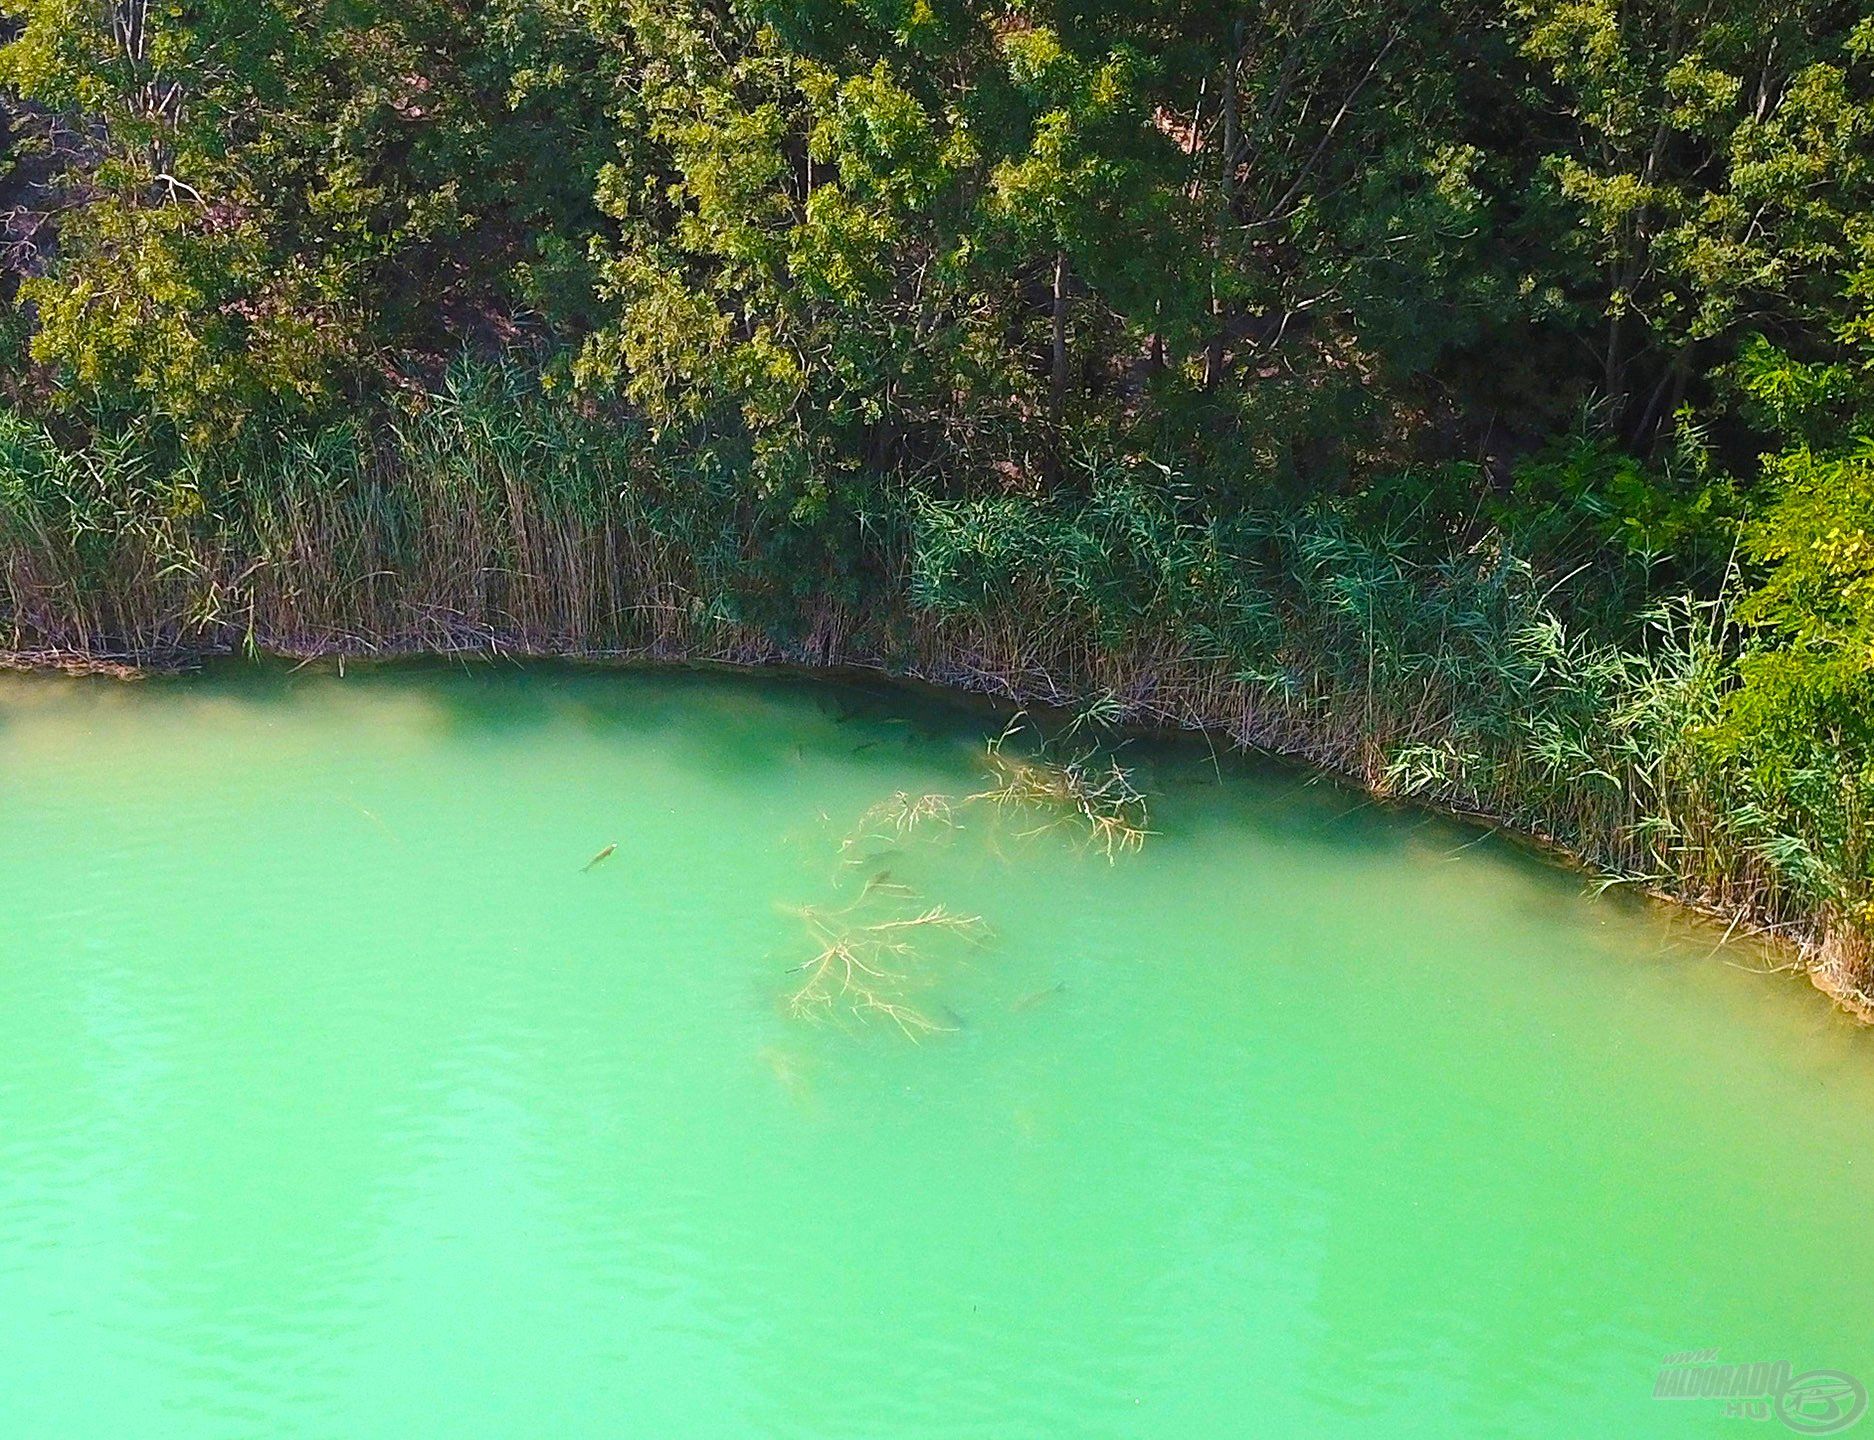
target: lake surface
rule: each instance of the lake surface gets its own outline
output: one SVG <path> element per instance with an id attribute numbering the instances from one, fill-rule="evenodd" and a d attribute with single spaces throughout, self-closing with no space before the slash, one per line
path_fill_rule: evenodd
<path id="1" fill-rule="evenodd" d="M 1589 898 L 1582 879 L 1471 830 L 1191 745 L 1128 748 L 1158 833 L 1111 863 L 1075 833 L 970 802 L 1000 720 L 885 693 L 752 678 L 485 668 L 357 673 L 237 671 L 129 685 L 23 676 L 0 683 L 0 1425 L 5 1440 L 486 1437 L 1773 1436 L 1710 1399 L 1654 1399 L 1661 1361 L 1683 1350 L 1874 1378 L 1873 1038 L 1711 928 L 1634 901 Z M 873 960 L 875 993 L 941 1028 L 914 1037 L 843 987 L 792 1006 L 827 935 Z M 879 807 L 895 796 L 949 795 L 954 810 L 901 834 Z"/>

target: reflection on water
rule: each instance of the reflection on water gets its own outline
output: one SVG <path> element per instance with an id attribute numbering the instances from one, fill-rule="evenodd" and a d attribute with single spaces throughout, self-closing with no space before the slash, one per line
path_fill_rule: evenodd
<path id="1" fill-rule="evenodd" d="M 16 677 L 0 692 L 0 1434 L 33 1437 L 657 1436 L 1719 1434 L 1735 1428 L 1712 1403 L 1652 1398 L 1663 1358 L 1687 1349 L 1874 1377 L 1865 1317 L 1874 1271 L 1860 1171 L 1874 1109 L 1874 1051 L 1817 996 L 1696 921 L 1582 891 L 1580 880 L 1443 820 L 1379 810 L 1322 783 L 1176 746 L 1127 751 L 1151 799 L 1151 839 L 1113 863 L 1072 836 L 981 816 L 850 840 L 882 802 L 980 791 L 982 750 L 1002 723 L 867 691 L 732 679 L 493 669 L 333 675 L 248 671 L 131 686 Z M 928 1029 L 796 1001 L 822 936 L 915 919 L 933 907 L 981 928 L 879 930 L 856 957 L 903 974 Z"/>

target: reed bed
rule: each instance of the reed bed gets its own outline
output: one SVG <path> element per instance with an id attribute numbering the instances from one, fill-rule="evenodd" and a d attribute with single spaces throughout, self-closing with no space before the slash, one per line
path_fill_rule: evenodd
<path id="1" fill-rule="evenodd" d="M 1791 939 L 1844 1000 L 1874 1007 L 1864 787 L 1819 745 L 1811 763 L 1769 785 L 1711 743 L 1740 644 L 1721 599 L 1657 603 L 1632 633 L 1611 640 L 1563 618 L 1548 580 L 1488 531 L 1435 542 L 1355 524 L 1332 509 L 1209 515 L 1157 471 L 1093 470 L 1077 500 L 943 498 L 882 482 L 843 512 L 813 515 L 749 489 L 732 448 L 692 436 L 681 450 L 547 396 L 515 370 L 461 366 L 418 412 L 374 429 L 357 424 L 244 443 L 222 456 L 167 449 L 129 429 L 66 445 L 40 425 L 0 409 L 0 651 L 108 664 L 240 651 L 296 656 L 477 653 L 869 666 L 1119 725 L 1202 729 L 1340 772 L 1384 795 L 1416 797 L 1553 841 L 1618 883 L 1654 891 Z M 1110 813 L 1095 840 L 1112 855 L 1144 838 L 1143 805 L 1106 771 L 1030 775 L 1011 753 L 985 798 Z M 908 795 L 885 825 L 943 824 L 950 815 Z"/>

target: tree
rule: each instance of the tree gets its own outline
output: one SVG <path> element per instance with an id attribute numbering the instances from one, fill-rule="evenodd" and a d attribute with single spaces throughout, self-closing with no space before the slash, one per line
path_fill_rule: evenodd
<path id="1" fill-rule="evenodd" d="M 1572 290 L 1597 325 L 1598 388 L 1610 428 L 1635 445 L 1648 445 L 1699 379 L 1730 361 L 1742 336 L 1753 332 L 1792 340 L 1823 322 L 1837 301 L 1850 221 L 1874 200 L 1874 110 L 1869 107 L 1868 26 L 1859 5 L 1831 0 L 1518 0 L 1526 53 L 1541 69 L 1540 103 L 1550 114 L 1544 179 L 1576 219 L 1575 242 L 1584 267 Z"/>
<path id="2" fill-rule="evenodd" d="M 579 162 L 601 112 L 585 85 L 592 40 L 570 3 L 479 6 L 473 22 L 450 1 L 215 0 L 183 10 L 138 0 L 21 0 L 16 36 L 0 51 L 0 82 L 26 102 L 33 146 L 58 160 L 55 259 L 20 285 L 20 300 L 36 317 L 31 353 L 75 402 L 153 409 L 200 433 L 235 429 L 250 412 L 279 403 L 312 408 L 415 354 L 454 348 L 445 339 L 531 310 L 550 326 L 580 312 L 584 239 L 600 221 Z"/>

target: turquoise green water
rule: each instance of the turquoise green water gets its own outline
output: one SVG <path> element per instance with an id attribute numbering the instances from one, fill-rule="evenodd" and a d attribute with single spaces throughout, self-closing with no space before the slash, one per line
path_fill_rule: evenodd
<path id="1" fill-rule="evenodd" d="M 993 721 L 854 691 L 745 679 L 487 670 L 470 673 L 232 674 L 125 685 L 21 677 L 0 685 L 0 1428 L 7 1440 L 414 1437 L 1770 1435 L 1709 1401 L 1652 1398 L 1661 1359 L 1683 1349 L 1874 1376 L 1874 1232 L 1868 1225 L 1874 1048 L 1803 984 L 1653 908 L 1585 897 L 1579 880 L 1466 830 L 1188 748 L 1133 748 L 1158 835 L 1119 862 L 964 804 L 960 824 L 845 845 L 866 810 L 895 793 L 968 795 Z M 885 1019 L 789 1009 L 815 948 L 800 909 L 831 925 L 885 925 L 935 907 L 983 921 L 977 938 L 916 926 L 882 986 L 947 1028 L 913 1043 Z"/>

